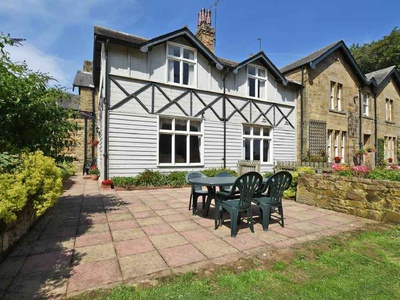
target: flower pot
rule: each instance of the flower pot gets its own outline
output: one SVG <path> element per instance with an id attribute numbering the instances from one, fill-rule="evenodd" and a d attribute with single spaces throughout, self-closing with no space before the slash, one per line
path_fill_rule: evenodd
<path id="1" fill-rule="evenodd" d="M 97 181 L 99 177 L 99 175 L 97 174 L 91 174 L 91 179 L 95 181 Z"/>
<path id="2" fill-rule="evenodd" d="M 100 186 L 104 189 L 111 189 L 114 187 L 111 185 L 102 185 Z"/>

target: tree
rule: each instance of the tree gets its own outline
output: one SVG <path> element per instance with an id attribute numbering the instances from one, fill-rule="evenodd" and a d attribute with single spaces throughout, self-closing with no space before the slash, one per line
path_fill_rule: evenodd
<path id="1" fill-rule="evenodd" d="M 5 49 L 6 45 L 15 46 L 14 42 L 10 37 L 0 34 L 0 152 L 18 153 L 22 150 L 32 151 L 41 150 L 47 156 L 56 157 L 60 155 L 65 148 L 73 146 L 74 142 L 71 138 L 72 133 L 77 130 L 77 125 L 73 119 L 76 113 L 71 110 L 63 107 L 63 103 L 68 100 L 70 96 L 60 86 L 50 87 L 49 82 L 53 79 L 47 74 L 30 70 L 25 62 L 19 63 L 12 62 L 8 53 Z"/>
<path id="2" fill-rule="evenodd" d="M 400 31 L 396 26 L 388 36 L 384 36 L 384 37 L 377 41 L 373 41 L 369 44 L 365 44 L 361 45 L 357 44 L 352 44 L 350 47 L 350 51 L 363 72 L 368 73 L 395 65 L 400 71 Z"/>

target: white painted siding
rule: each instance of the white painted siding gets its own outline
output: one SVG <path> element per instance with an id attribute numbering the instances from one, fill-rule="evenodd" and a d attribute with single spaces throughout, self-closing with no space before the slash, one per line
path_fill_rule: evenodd
<path id="1" fill-rule="evenodd" d="M 109 177 L 122 176 L 134 176 L 146 169 L 155 169 L 157 161 L 157 117 L 154 115 L 139 115 L 123 113 L 110 112 L 109 137 Z"/>

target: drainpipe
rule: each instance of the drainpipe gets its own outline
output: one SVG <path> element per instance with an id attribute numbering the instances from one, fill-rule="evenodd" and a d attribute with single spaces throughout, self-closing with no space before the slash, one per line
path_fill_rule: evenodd
<path id="1" fill-rule="evenodd" d="M 301 70 L 301 83 L 300 102 L 300 110 L 301 115 L 300 118 L 301 118 L 300 123 L 300 134 L 301 138 L 300 147 L 300 154 L 301 154 L 300 158 L 300 162 L 302 161 L 304 153 L 304 127 L 303 129 L 304 125 L 304 65 L 302 65 Z"/>
<path id="2" fill-rule="evenodd" d="M 375 135 L 374 142 L 374 146 L 376 150 L 378 149 L 378 131 L 377 114 L 377 103 L 376 94 L 372 88 L 372 91 L 374 99 L 374 137 Z M 375 151 L 375 167 L 377 162 L 378 156 L 378 152 L 379 151 Z"/>
<path id="3" fill-rule="evenodd" d="M 361 91 L 361 87 L 359 87 L 359 97 L 358 95 L 359 101 L 359 149 L 361 149 L 363 148 L 362 133 L 362 104 Z"/>
<path id="4" fill-rule="evenodd" d="M 95 134 L 96 118 L 95 105 L 95 91 L 96 90 L 92 89 L 92 124 L 92 140 L 94 140 L 96 139 Z M 95 156 L 95 147 L 93 143 L 92 144 L 92 161 Z"/>
<path id="5" fill-rule="evenodd" d="M 107 180 L 108 178 L 108 160 L 109 140 L 108 136 L 109 132 L 109 116 L 110 98 L 108 86 L 109 82 L 108 71 L 108 63 L 109 65 L 108 58 L 108 51 L 109 41 L 107 38 L 105 48 L 105 58 L 106 64 L 105 73 L 105 104 L 104 102 L 105 108 L 105 118 L 104 123 L 105 121 L 104 136 L 104 149 L 103 153 L 104 163 L 104 177 L 103 179 Z"/>
<path id="6" fill-rule="evenodd" d="M 223 112 L 224 130 L 224 142 L 223 164 L 224 170 L 226 167 L 226 121 L 227 123 L 226 116 L 226 96 L 225 98 L 226 92 L 226 77 L 229 72 L 229 69 L 227 69 L 227 70 L 223 77 Z"/>

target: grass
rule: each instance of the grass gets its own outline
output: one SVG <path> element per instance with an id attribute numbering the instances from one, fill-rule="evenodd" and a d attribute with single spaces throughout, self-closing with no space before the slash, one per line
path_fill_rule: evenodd
<path id="1" fill-rule="evenodd" d="M 120 286 L 110 290 L 99 290 L 81 295 L 77 299 L 116 299 L 120 300 L 129 299 L 219 299 L 306 299 L 398 299 L 400 292 L 400 228 L 387 227 L 371 229 L 363 232 L 346 234 L 303 245 L 292 251 L 287 250 L 271 253 L 269 259 L 255 258 L 242 260 L 232 265 L 215 268 L 162 279 L 156 286 L 152 287 L 142 285 L 134 286 Z"/>

